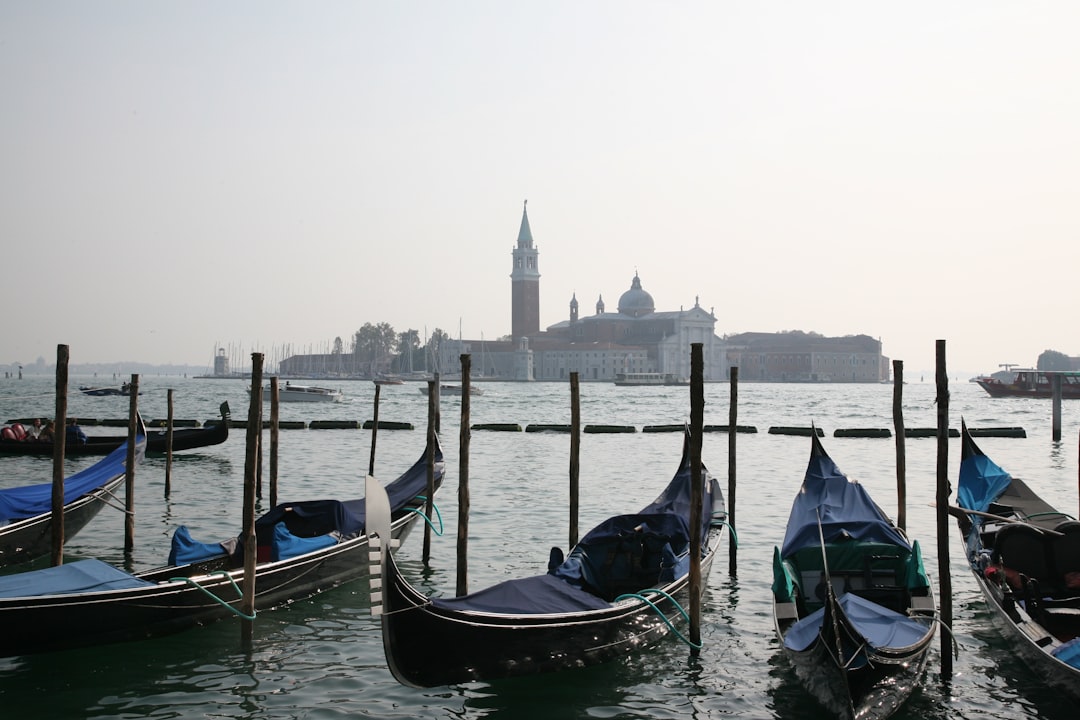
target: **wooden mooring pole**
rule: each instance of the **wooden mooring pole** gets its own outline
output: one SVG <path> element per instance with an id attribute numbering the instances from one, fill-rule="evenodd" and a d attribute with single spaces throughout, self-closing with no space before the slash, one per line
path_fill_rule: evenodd
<path id="1" fill-rule="evenodd" d="M 579 532 L 579 494 L 581 426 L 580 409 L 580 385 L 578 372 L 570 372 L 571 405 L 571 426 L 570 449 L 569 482 L 569 549 L 574 548 L 578 542 Z"/>
<path id="2" fill-rule="evenodd" d="M 736 526 L 736 461 L 738 390 L 739 367 L 730 367 L 729 423 L 728 430 L 728 493 L 727 502 L 728 506 L 729 540 L 729 575 L 734 577 L 737 573 L 737 554 L 738 544 L 735 539 L 737 535 Z"/>
<path id="3" fill-rule="evenodd" d="M 940 634 L 942 667 L 941 672 L 943 680 L 950 678 L 953 671 L 951 632 L 952 622 L 952 590 L 949 557 L 949 474 L 948 460 L 949 394 L 946 367 L 945 341 L 939 339 L 936 343 L 937 425 L 937 485 L 936 504 L 938 569 L 939 577 L 939 615 L 941 622 Z"/>
<path id="4" fill-rule="evenodd" d="M 278 463 L 280 420 L 280 409 L 279 378 L 275 376 L 270 379 L 270 436 L 269 459 L 269 480 L 270 508 L 276 507 L 278 495 Z"/>
<path id="5" fill-rule="evenodd" d="M 240 612 L 249 619 L 255 615 L 255 590 L 257 555 L 257 541 L 255 529 L 255 510 L 257 477 L 260 449 L 263 393 L 262 374 L 263 354 L 252 353 L 251 393 L 247 425 L 242 521 L 243 559 L 244 574 L 242 578 Z M 250 651 L 253 639 L 253 621 L 246 620 L 241 623 L 241 640 L 245 651 Z"/>
<path id="6" fill-rule="evenodd" d="M 1050 374 L 1052 393 L 1052 438 L 1053 442 L 1060 442 L 1062 435 L 1062 413 L 1061 408 L 1063 380 L 1061 373 L 1055 373 Z"/>
<path id="7" fill-rule="evenodd" d="M 171 492 L 171 481 L 173 442 L 174 414 L 174 390 L 171 388 L 167 390 L 167 411 L 166 434 L 166 461 L 165 478 L 164 497 L 169 499 Z"/>
<path id="8" fill-rule="evenodd" d="M 53 464 L 51 506 L 51 562 L 54 567 L 63 563 L 63 547 L 65 540 L 64 515 L 64 458 L 66 450 L 66 425 L 69 345 L 57 345 L 55 414 L 53 428 Z"/>
<path id="9" fill-rule="evenodd" d="M 135 515 L 135 489 L 134 485 L 136 460 L 135 439 L 140 422 L 138 415 L 139 374 L 132 374 L 130 384 L 128 434 L 125 474 L 125 536 L 124 549 L 125 555 L 130 555 L 134 549 Z"/>
<path id="10" fill-rule="evenodd" d="M 428 407 L 427 446 L 427 479 L 425 509 L 426 517 L 431 518 L 433 513 L 434 477 L 434 455 L 436 438 L 439 419 L 438 413 L 439 395 L 439 376 L 436 372 L 433 382 L 429 380 Z M 429 524 L 425 523 L 422 551 L 422 561 L 425 566 L 429 565 L 431 546 L 431 528 Z"/>
<path id="11" fill-rule="evenodd" d="M 469 452 L 471 437 L 470 421 L 471 395 L 471 357 L 468 353 L 460 356 L 462 384 L 461 415 L 459 441 L 458 527 L 457 538 L 457 581 L 456 592 L 458 597 L 468 593 L 468 566 L 467 559 L 468 537 L 468 523 L 470 507 L 469 486 Z"/>
<path id="12" fill-rule="evenodd" d="M 702 455 L 704 404 L 703 375 L 703 343 L 691 343 L 691 381 L 690 392 L 691 408 L 690 417 L 691 483 L 689 594 L 690 636 L 692 655 L 697 655 L 701 644 L 700 624 L 702 583 L 701 570 L 701 531 L 703 510 Z"/>
<path id="13" fill-rule="evenodd" d="M 895 436 L 897 492 L 898 504 L 897 525 L 901 530 L 906 532 L 906 434 L 902 409 L 903 381 L 903 360 L 893 360 L 894 383 L 893 388 L 893 416 Z"/>

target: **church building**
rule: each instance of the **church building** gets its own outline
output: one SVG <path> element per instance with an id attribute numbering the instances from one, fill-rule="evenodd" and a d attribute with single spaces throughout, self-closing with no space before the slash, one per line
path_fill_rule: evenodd
<path id="1" fill-rule="evenodd" d="M 716 315 L 702 308 L 696 298 L 692 308 L 657 312 L 652 295 L 646 290 L 636 271 L 627 290 L 620 295 L 616 312 L 607 312 L 600 292 L 593 315 L 581 317 L 576 293 L 570 298 L 568 318 L 540 331 L 538 250 L 535 246 L 525 205 L 516 245 L 512 252 L 511 293 L 511 335 L 509 341 L 467 341 L 446 343 L 447 357 L 439 359 L 442 367 L 454 367 L 461 352 L 471 354 L 473 376 L 499 380 L 536 381 L 566 380 L 575 371 L 582 381 L 613 381 L 626 374 L 660 375 L 670 382 L 686 382 L 690 376 L 690 344 L 703 343 L 704 381 L 726 381 L 728 372 L 723 340 L 715 335 Z"/>

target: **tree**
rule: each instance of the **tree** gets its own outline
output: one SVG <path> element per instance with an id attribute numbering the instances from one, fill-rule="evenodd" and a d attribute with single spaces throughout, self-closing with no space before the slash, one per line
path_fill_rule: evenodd
<path id="1" fill-rule="evenodd" d="M 387 362 L 390 355 L 394 352 L 397 342 L 397 335 L 393 328 L 386 321 L 375 325 L 366 322 L 354 335 L 354 355 L 359 362 L 366 363 L 374 371 Z"/>
<path id="2" fill-rule="evenodd" d="M 333 346 L 332 355 L 339 355 L 343 354 L 343 343 L 342 338 L 339 336 L 334 338 Z"/>
<path id="3" fill-rule="evenodd" d="M 1037 370 L 1060 371 L 1067 371 L 1072 369 L 1070 358 L 1063 353 L 1049 349 L 1041 353 L 1037 362 Z"/>
<path id="4" fill-rule="evenodd" d="M 432 333 L 425 348 L 425 356 L 428 360 L 427 367 L 430 372 L 440 372 L 441 356 L 442 345 L 450 339 L 450 336 L 440 328 L 436 328 Z"/>
<path id="5" fill-rule="evenodd" d="M 414 329 L 410 329 L 398 335 L 399 364 L 398 362 L 399 371 L 404 372 L 412 372 L 414 367 L 414 357 L 420 347 L 419 332 Z"/>

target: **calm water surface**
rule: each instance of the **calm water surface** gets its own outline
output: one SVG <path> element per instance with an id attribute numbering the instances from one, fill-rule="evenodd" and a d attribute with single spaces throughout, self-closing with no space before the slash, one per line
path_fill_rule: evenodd
<path id="1" fill-rule="evenodd" d="M 5 717 L 37 716 L 46 700 L 52 717 L 135 718 L 421 718 L 828 718 L 800 688 L 774 637 L 770 607 L 771 559 L 809 456 L 809 438 L 767 434 L 770 426 L 817 424 L 826 431 L 825 446 L 843 470 L 864 483 L 887 513 L 896 514 L 895 440 L 832 438 L 835 428 L 892 427 L 892 386 L 742 384 L 739 389 L 738 424 L 756 426 L 759 433 L 737 435 L 738 573 L 730 576 L 725 556 L 714 565 L 703 609 L 703 651 L 695 658 L 673 639 L 625 661 L 580 671 L 507 681 L 418 690 L 399 686 L 385 667 L 378 624 L 369 616 L 366 582 L 359 582 L 258 616 L 252 653 L 242 652 L 238 622 L 224 622 L 161 639 L 83 650 L 0 660 L 0 697 Z M 567 545 L 569 437 L 561 434 L 472 432 L 469 575 L 471 589 L 545 569 L 550 545 Z M 67 558 L 96 557 L 136 571 L 164 564 L 172 531 L 183 523 L 202 541 L 220 540 L 238 533 L 245 451 L 243 430 L 235 430 L 226 444 L 174 458 L 171 498 L 163 498 L 165 459 L 152 457 L 136 471 L 136 551 L 124 558 L 122 516 L 107 508 L 67 545 Z M 957 656 L 954 676 L 946 684 L 938 675 L 940 642 L 935 647 L 923 688 L 904 706 L 900 718 L 1075 718 L 1075 706 L 1046 689 L 998 637 L 954 537 L 950 537 Z M 1052 443 L 1050 401 L 992 399 L 965 379 L 951 381 L 950 423 L 958 428 L 962 415 L 972 427 L 1023 426 L 1027 439 L 986 438 L 979 445 L 1003 467 L 1029 480 L 1049 502 L 1076 514 L 1080 401 L 1064 402 L 1064 442 Z M 580 521 L 583 531 L 613 512 L 632 512 L 655 497 L 677 467 L 681 438 L 677 433 L 582 436 Z M 369 459 L 371 435 L 363 430 L 281 430 L 280 499 L 359 496 Z M 441 417 L 448 479 L 437 499 L 447 531 L 434 539 L 431 567 L 421 564 L 422 535 L 415 531 L 399 552 L 411 580 L 429 593 L 454 593 L 460 399 L 444 397 Z M 681 423 L 689 416 L 689 388 L 617 388 L 609 384 L 581 385 L 582 423 L 637 425 Z M 140 409 L 148 419 L 167 416 L 167 388 L 174 389 L 175 418 L 211 419 L 222 400 L 229 400 L 235 417 L 246 417 L 248 403 L 245 382 L 142 375 Z M 569 423 L 568 384 L 488 384 L 472 402 L 470 422 Z M 413 422 L 415 431 L 381 431 L 377 437 L 376 476 L 388 481 L 422 453 L 428 402 L 416 383 L 382 388 L 379 419 Z M 935 499 L 936 440 L 907 440 L 908 532 L 921 541 L 928 570 L 937 578 Z M 0 379 L 0 420 L 54 412 L 53 378 Z M 368 382 L 341 382 L 349 402 L 339 405 L 282 405 L 282 420 L 371 419 L 375 388 Z M 938 418 L 933 384 L 912 383 L 903 389 L 906 427 L 934 427 Z M 0 488 L 51 478 L 50 459 L 0 457 Z M 93 398 L 74 392 L 68 415 L 87 418 L 124 417 L 127 398 Z M 727 488 L 728 436 L 706 434 L 703 461 Z M 728 385 L 709 385 L 706 391 L 706 424 L 728 424 Z M 958 472 L 959 442 L 949 447 L 950 479 Z M 71 384 L 115 384 L 110 379 L 71 377 Z M 69 473 L 93 461 L 69 460 Z M 435 638 L 429 652 L 442 652 Z"/>

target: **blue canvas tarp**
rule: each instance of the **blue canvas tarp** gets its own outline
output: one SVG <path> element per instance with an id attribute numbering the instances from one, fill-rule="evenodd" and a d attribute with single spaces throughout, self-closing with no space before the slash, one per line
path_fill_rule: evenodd
<path id="1" fill-rule="evenodd" d="M 96 559 L 86 559 L 44 569 L 4 576 L 0 576 L 0 597 L 7 598 L 39 596 L 136 588 L 154 584 L 135 577 L 121 570 Z"/>
<path id="2" fill-rule="evenodd" d="M 552 575 L 542 575 L 507 581 L 463 597 L 432 600 L 433 604 L 438 607 L 452 610 L 520 614 L 546 614 L 571 612 L 609 607 L 608 603 L 593 594 L 577 588 Z"/>
<path id="3" fill-rule="evenodd" d="M 97 489 L 125 472 L 127 445 L 126 441 L 118 448 L 93 465 L 65 479 L 64 484 L 64 505 L 69 504 L 80 497 Z M 50 512 L 52 505 L 52 482 L 0 490 L 0 525 Z M 145 438 L 140 436 L 139 448 L 145 447 Z"/>
<path id="4" fill-rule="evenodd" d="M 845 593 L 837 599 L 841 608 L 856 629 L 874 648 L 895 648 L 913 646 L 926 635 L 926 627 L 906 616 L 888 609 L 852 593 Z M 816 639 L 823 621 L 825 608 L 823 607 L 795 623 L 784 636 L 784 646 L 796 652 L 806 651 Z"/>
<path id="5" fill-rule="evenodd" d="M 891 544 L 910 549 L 910 544 L 896 529 L 862 486 L 849 480 L 839 469 L 831 458 L 823 452 L 813 453 L 808 465 L 803 485 L 793 504 L 781 552 L 782 557 L 787 558 L 799 550 L 808 547 L 820 547 L 821 539 L 818 526 L 819 516 L 825 543 L 833 543 L 847 539 Z"/>
<path id="6" fill-rule="evenodd" d="M 1012 480 L 1011 475 L 997 465 L 988 457 L 982 454 L 975 454 L 964 458 L 961 463 L 957 493 L 957 500 L 960 507 L 981 512 L 985 512 L 1010 484 Z"/>

